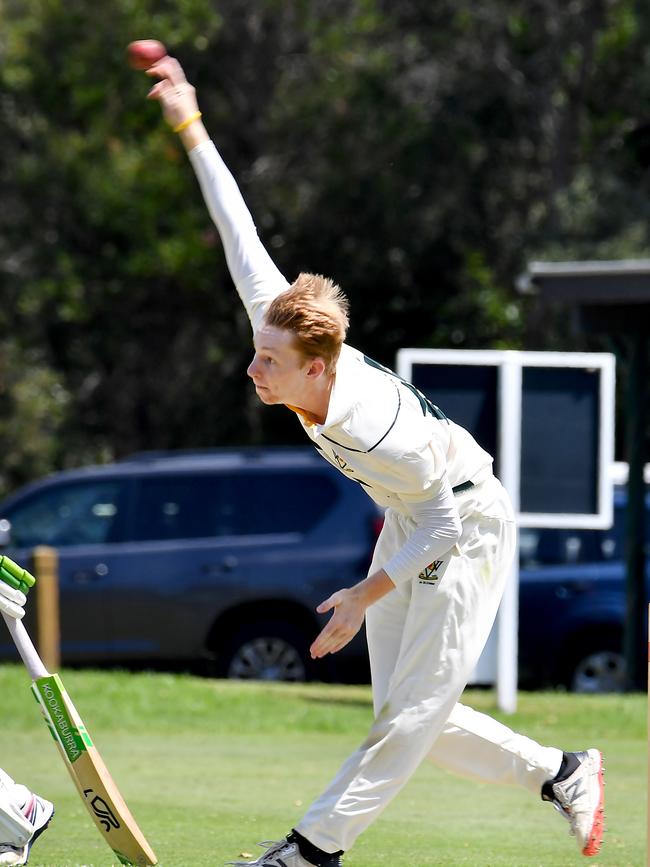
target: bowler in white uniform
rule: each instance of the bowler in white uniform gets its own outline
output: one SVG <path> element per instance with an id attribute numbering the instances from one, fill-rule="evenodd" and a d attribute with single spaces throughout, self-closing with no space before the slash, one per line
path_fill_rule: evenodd
<path id="1" fill-rule="evenodd" d="M 513 783 L 550 802 L 567 818 L 581 852 L 593 856 L 600 849 L 603 827 L 602 755 L 594 748 L 576 754 L 540 745 L 458 702 L 491 630 L 514 552 L 516 529 L 508 496 L 492 472 L 492 459 L 464 429 L 455 424 L 409 384 L 344 342 L 348 323 L 347 302 L 338 286 L 320 275 L 300 274 L 292 284 L 280 273 L 261 242 L 240 191 L 203 126 L 194 91 L 176 60 L 167 56 L 148 72 L 159 79 L 148 95 L 160 101 L 164 115 L 187 149 L 210 213 L 220 233 L 232 279 L 249 316 L 253 331 L 254 355 L 248 372 L 263 403 L 288 405 L 321 455 L 384 508 L 386 516 L 367 578 L 354 587 L 341 589 L 319 606 L 318 612 L 332 615 L 310 648 L 314 659 L 342 649 L 366 621 L 375 715 L 368 737 L 341 767 L 340 771 L 291 832 L 252 863 L 265 867 L 336 867 L 358 837 L 381 814 L 424 759 L 484 782 Z"/>

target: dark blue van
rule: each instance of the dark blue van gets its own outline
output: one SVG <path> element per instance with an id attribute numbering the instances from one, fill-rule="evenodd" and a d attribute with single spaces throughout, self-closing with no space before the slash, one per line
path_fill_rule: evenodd
<path id="1" fill-rule="evenodd" d="M 613 527 L 608 530 L 520 529 L 519 652 L 519 681 L 521 686 L 562 686 L 577 692 L 607 692 L 623 690 L 625 682 L 623 643 L 626 603 L 625 526 L 626 495 L 623 486 L 615 490 Z M 646 565 L 646 599 L 650 599 L 650 572 Z M 646 500 L 646 514 L 650 517 L 650 495 Z M 646 539 L 650 539 L 650 519 L 646 527 Z"/>
<path id="2" fill-rule="evenodd" d="M 19 491 L 0 504 L 1 550 L 25 566 L 35 545 L 55 546 L 59 553 L 62 659 L 64 663 L 152 663 L 192 665 L 201 661 L 217 676 L 265 679 L 364 679 L 368 676 L 365 643 L 360 635 L 342 654 L 312 662 L 307 649 L 327 618 L 316 615 L 314 607 L 334 591 L 364 578 L 382 516 L 359 486 L 351 483 L 309 448 L 228 449 L 189 453 L 149 453 L 116 463 L 54 474 Z M 16 658 L 8 635 L 0 636 L 0 659 Z M 29 602 L 26 626 L 34 621 L 34 600 Z"/>

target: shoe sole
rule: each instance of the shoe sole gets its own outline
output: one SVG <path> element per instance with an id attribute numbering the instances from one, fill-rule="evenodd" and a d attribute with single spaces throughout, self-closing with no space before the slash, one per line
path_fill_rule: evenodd
<path id="1" fill-rule="evenodd" d="M 583 855 L 590 857 L 597 855 L 601 849 L 604 830 L 604 788 L 603 759 L 602 754 L 598 751 L 598 760 L 599 764 L 598 771 L 599 801 L 594 814 L 594 818 L 591 830 L 587 842 L 582 851 Z"/>

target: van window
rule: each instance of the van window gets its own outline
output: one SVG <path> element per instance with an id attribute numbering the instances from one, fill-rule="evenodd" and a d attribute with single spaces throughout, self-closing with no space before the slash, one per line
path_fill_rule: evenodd
<path id="1" fill-rule="evenodd" d="M 44 544 L 60 547 L 73 545 L 100 544 L 116 540 L 116 530 L 121 511 L 125 488 L 124 483 L 118 480 L 104 481 L 94 481 L 58 485 L 39 492 L 9 511 L 6 516 L 11 522 L 11 546 L 28 547 Z"/>
<path id="2" fill-rule="evenodd" d="M 625 558 L 625 527 L 626 523 L 625 506 L 617 505 L 614 511 L 614 524 L 610 529 L 602 530 L 520 528 L 519 534 L 520 562 L 522 567 L 534 568 L 546 565 L 563 565 L 620 561 Z M 646 540 L 650 540 L 650 511 L 646 510 Z"/>
<path id="3" fill-rule="evenodd" d="M 521 528 L 519 541 L 520 547 L 520 565 L 525 568 L 533 568 L 550 565 L 567 565 L 585 563 L 596 563 L 621 559 L 620 540 L 617 534 L 611 531 L 573 529 L 535 528 Z"/>
<path id="4" fill-rule="evenodd" d="M 338 493 L 335 483 L 318 472 L 290 473 L 280 471 L 267 473 L 213 474 L 179 474 L 140 478 L 135 513 L 134 540 L 142 541 L 198 538 L 296 532 L 306 532 L 319 521 L 337 499 Z"/>
<path id="5" fill-rule="evenodd" d="M 339 491 L 335 482 L 323 473 L 308 471 L 289 473 L 285 471 L 260 474 L 245 474 L 239 477 L 229 476 L 227 482 L 229 500 L 233 507 L 233 519 L 234 533 L 245 535 L 294 532 L 305 533 L 321 522 L 339 498 Z"/>

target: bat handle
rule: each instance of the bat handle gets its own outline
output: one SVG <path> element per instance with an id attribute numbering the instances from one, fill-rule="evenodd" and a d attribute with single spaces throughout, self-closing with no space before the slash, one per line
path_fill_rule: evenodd
<path id="1" fill-rule="evenodd" d="M 3 613 L 3 617 L 18 651 L 33 681 L 42 677 L 50 676 L 38 654 L 22 622 Z"/>

